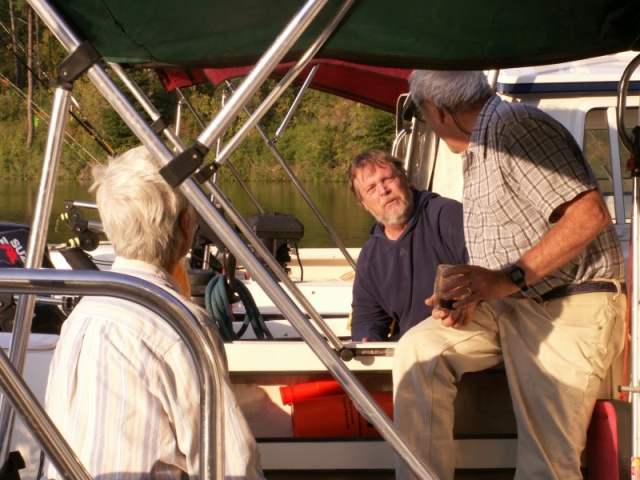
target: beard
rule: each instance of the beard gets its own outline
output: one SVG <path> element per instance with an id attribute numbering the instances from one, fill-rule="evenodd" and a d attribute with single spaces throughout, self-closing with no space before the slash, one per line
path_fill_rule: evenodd
<path id="1" fill-rule="evenodd" d="M 413 209 L 413 195 L 401 196 L 400 194 L 386 200 L 379 213 L 372 213 L 378 222 L 386 226 L 389 225 L 406 225 L 410 219 Z M 388 203 L 395 200 L 393 205 L 386 207 Z"/>

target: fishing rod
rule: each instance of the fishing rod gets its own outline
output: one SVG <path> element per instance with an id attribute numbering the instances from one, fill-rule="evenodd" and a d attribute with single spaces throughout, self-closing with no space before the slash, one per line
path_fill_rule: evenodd
<path id="1" fill-rule="evenodd" d="M 68 140 L 69 139 L 76 145 L 82 149 L 91 159 L 97 162 L 98 160 L 76 139 L 72 135 L 65 131 L 65 137 L 69 138 L 65 138 L 65 142 L 68 146 L 72 146 L 71 145 Z M 42 119 L 44 122 L 48 122 L 49 115 L 46 110 L 41 107 L 35 102 L 31 101 L 32 104 L 36 112 L 37 117 Z M 20 95 L 26 100 L 26 94 L 18 87 L 10 81 L 7 77 L 0 73 L 0 81 L 6 85 L 14 89 Z"/>
<path id="2" fill-rule="evenodd" d="M 69 112 L 72 117 L 109 156 L 116 156 L 116 151 L 100 133 L 96 127 L 82 114 L 79 104 L 76 99 L 72 96 L 71 101 L 72 103 Z M 45 88 L 48 93 L 52 95 L 53 91 L 50 85 L 55 84 L 43 69 L 36 71 L 20 56 L 11 43 L 6 43 L 5 48 L 10 51 L 25 69 L 29 71 L 38 82 Z M 28 55 L 22 43 L 6 26 L 4 22 L 0 21 L 0 27 L 4 32 L 25 55 Z M 41 75 L 45 77 L 49 83 L 44 81 Z M 18 86 L 12 84 L 15 88 L 20 90 Z"/>

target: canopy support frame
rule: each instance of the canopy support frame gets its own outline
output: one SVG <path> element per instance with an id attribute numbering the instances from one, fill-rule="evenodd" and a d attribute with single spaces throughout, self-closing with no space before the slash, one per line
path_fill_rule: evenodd
<path id="1" fill-rule="evenodd" d="M 207 186 L 213 197 L 214 202 L 222 207 L 223 211 L 230 216 L 231 220 L 240 230 L 245 237 L 249 240 L 259 256 L 265 261 L 271 270 L 286 287 L 313 320 L 338 353 L 343 360 L 350 360 L 353 356 L 352 351 L 346 348 L 342 342 L 326 323 L 307 298 L 297 287 L 248 225 L 237 210 L 233 206 L 215 183 L 206 179 L 200 182 Z M 113 68 L 130 91 L 152 119 L 160 116 L 154 106 L 130 77 L 119 66 Z M 172 143 L 176 151 L 180 152 L 176 158 L 183 158 L 188 162 L 196 161 L 204 155 L 203 150 L 197 151 L 195 145 L 187 150 L 180 139 L 170 127 L 163 131 Z M 219 164 L 215 163 L 210 164 L 215 168 L 219 168 Z M 262 135 L 267 135 L 256 125 Z M 193 177 L 199 181 L 198 172 Z M 286 164 L 280 155 L 277 158 Z M 196 145 L 200 145 L 197 141 Z"/>
<path id="2" fill-rule="evenodd" d="M 71 104 L 71 91 L 69 82 L 55 88 L 54 102 L 39 188 L 31 228 L 29 233 L 28 246 L 25 262 L 25 268 L 41 268 L 45 250 L 48 220 L 51 215 L 55 183 L 60 162 L 62 143 L 67 122 L 69 109 Z M 22 375 L 26 361 L 27 350 L 35 303 L 35 295 L 20 295 L 17 301 L 14 325 L 9 357 L 18 372 Z M 15 416 L 6 396 L 2 395 L 0 399 L 0 432 L 4 432 L 0 444 L 0 459 L 4 462 L 8 457 L 13 434 Z"/>
<path id="3" fill-rule="evenodd" d="M 344 244 L 317 206 L 293 171 L 284 158 L 275 144 L 274 140 L 270 139 L 268 135 L 258 121 L 255 126 L 269 149 L 278 161 L 302 196 L 317 218 L 355 272 L 356 267 L 356 263 L 347 250 Z M 234 92 L 235 87 L 230 81 L 226 81 L 228 86 Z M 245 110 L 250 117 L 252 115 L 251 110 L 245 105 Z"/>
<path id="4" fill-rule="evenodd" d="M 252 273 L 256 280 L 296 329 L 321 361 L 352 398 L 357 408 L 377 429 L 382 436 L 418 477 L 428 479 L 435 478 L 431 470 L 416 454 L 386 415 L 360 383 L 352 372 L 345 366 L 282 288 L 274 280 L 198 187 L 192 179 L 187 179 L 180 185 L 180 189 L 210 227 L 229 242 L 229 249 Z M 282 32 L 258 62 L 241 87 L 200 136 L 202 145 L 211 145 L 226 129 L 260 84 L 264 81 L 326 2 L 318 0 L 309 0 Z M 87 71 L 88 77 L 134 133 L 163 167 L 172 160 L 172 154 L 136 111 L 100 65 L 96 65 Z M 28 0 L 31 6 L 67 50 L 73 51 L 81 43 L 71 29 L 46 0 Z"/>

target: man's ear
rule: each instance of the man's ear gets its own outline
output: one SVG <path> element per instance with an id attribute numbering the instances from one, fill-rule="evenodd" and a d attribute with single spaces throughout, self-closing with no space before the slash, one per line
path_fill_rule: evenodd
<path id="1" fill-rule="evenodd" d="M 179 225 L 182 232 L 185 237 L 189 237 L 192 233 L 195 226 L 195 215 L 191 209 L 188 207 L 180 211 L 178 219 Z"/>
<path id="2" fill-rule="evenodd" d="M 428 109 L 433 113 L 432 118 L 435 118 L 442 125 L 445 121 L 446 111 L 438 107 L 431 101 L 426 98 L 423 102 L 423 108 Z"/>

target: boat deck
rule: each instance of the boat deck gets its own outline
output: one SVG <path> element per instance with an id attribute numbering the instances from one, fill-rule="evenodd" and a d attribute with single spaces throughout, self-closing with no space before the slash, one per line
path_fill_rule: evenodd
<path id="1" fill-rule="evenodd" d="M 338 472 L 334 471 L 328 472 L 270 472 L 264 472 L 268 480 L 363 480 L 395 480 L 394 471 L 375 472 L 371 471 L 363 472 Z M 515 469 L 506 469 L 503 470 L 463 471 L 456 472 L 455 476 L 455 480 L 510 480 L 514 478 L 515 473 Z M 585 480 L 589 477 L 585 476 Z"/>

